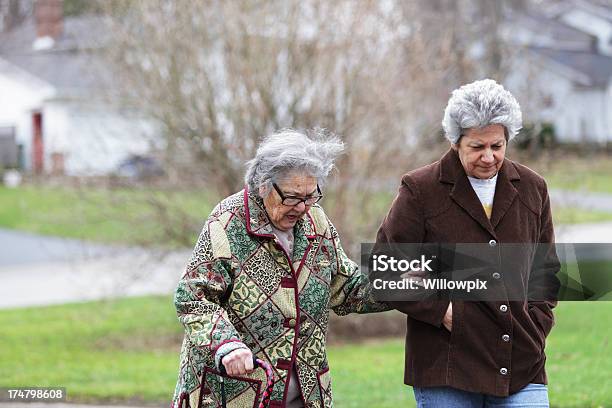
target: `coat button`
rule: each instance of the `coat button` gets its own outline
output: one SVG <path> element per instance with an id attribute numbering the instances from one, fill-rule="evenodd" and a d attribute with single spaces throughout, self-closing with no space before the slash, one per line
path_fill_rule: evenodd
<path id="1" fill-rule="evenodd" d="M 501 277 L 500 273 L 496 272 L 492 274 L 492 277 L 495 279 L 500 279 Z"/>
<path id="2" fill-rule="evenodd" d="M 489 242 L 489 244 L 491 247 L 495 247 L 497 245 L 497 241 L 493 239 L 492 238 Z"/>
<path id="3" fill-rule="evenodd" d="M 296 324 L 296 319 L 292 318 L 291 318 L 288 323 L 289 327 L 291 328 L 295 328 Z"/>
<path id="4" fill-rule="evenodd" d="M 508 334 L 504 334 L 503 336 L 502 334 L 502 340 L 505 342 L 509 342 L 510 340 L 510 336 Z"/>
<path id="5" fill-rule="evenodd" d="M 499 372 L 500 372 L 501 375 L 507 375 L 508 373 L 508 369 L 504 367 L 502 367 Z"/>
<path id="6" fill-rule="evenodd" d="M 499 308 L 500 310 L 500 311 L 505 313 L 506 311 L 507 313 L 508 307 L 508 306 L 504 304 L 502 306 L 501 304 Z"/>

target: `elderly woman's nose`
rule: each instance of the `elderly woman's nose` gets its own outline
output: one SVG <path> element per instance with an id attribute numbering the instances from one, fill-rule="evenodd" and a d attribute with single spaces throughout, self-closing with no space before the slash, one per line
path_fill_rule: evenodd
<path id="1" fill-rule="evenodd" d="M 306 209 L 306 205 L 305 202 L 302 201 L 293 207 L 297 211 L 301 212 L 305 210 Z"/>
<path id="2" fill-rule="evenodd" d="M 486 149 L 481 158 L 482 161 L 488 163 L 490 163 L 494 161 L 494 157 L 493 153 L 491 149 Z"/>

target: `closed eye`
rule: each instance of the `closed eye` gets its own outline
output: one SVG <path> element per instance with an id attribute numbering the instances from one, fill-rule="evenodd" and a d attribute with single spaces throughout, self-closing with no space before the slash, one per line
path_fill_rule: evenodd
<path id="1" fill-rule="evenodd" d="M 306 196 L 304 197 L 297 196 L 295 195 L 285 195 L 286 198 L 299 199 L 305 199 L 312 198 L 317 192 L 316 188 L 315 190 Z"/>
<path id="2" fill-rule="evenodd" d="M 482 145 L 478 145 L 476 146 L 470 146 L 472 149 L 479 150 L 484 148 L 486 146 Z M 494 145 L 490 147 L 493 149 L 499 149 L 504 146 L 502 145 Z"/>

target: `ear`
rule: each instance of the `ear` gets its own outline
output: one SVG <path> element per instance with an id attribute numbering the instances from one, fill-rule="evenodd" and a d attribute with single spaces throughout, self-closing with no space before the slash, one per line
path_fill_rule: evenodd
<path id="1" fill-rule="evenodd" d="M 258 193 L 259 191 L 259 196 L 262 198 L 266 198 L 269 193 L 269 189 L 266 184 L 259 186 Z"/>
<path id="2" fill-rule="evenodd" d="M 451 143 L 451 149 L 455 151 L 456 152 L 458 151 L 459 147 L 459 145 L 454 143 Z"/>

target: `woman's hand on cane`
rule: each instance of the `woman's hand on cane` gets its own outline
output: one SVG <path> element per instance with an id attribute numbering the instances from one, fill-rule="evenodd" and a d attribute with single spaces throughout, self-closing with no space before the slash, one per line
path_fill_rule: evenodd
<path id="1" fill-rule="evenodd" d="M 248 349 L 242 348 L 244 349 L 238 349 L 233 351 L 222 358 L 221 362 L 226 369 L 227 375 L 232 376 L 243 375 L 251 373 L 254 371 L 253 356 L 252 352 Z"/>

